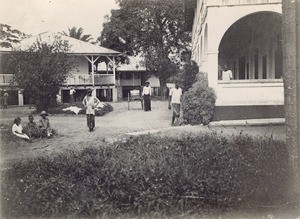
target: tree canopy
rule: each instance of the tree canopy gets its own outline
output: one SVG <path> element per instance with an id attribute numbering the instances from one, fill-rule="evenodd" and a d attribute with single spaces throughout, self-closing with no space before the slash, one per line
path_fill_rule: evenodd
<path id="1" fill-rule="evenodd" d="M 18 84 L 16 85 L 25 91 L 30 97 L 36 105 L 38 111 L 44 110 L 54 102 L 59 90 L 59 87 L 63 85 L 69 74 L 76 66 L 75 58 L 67 54 L 69 47 L 68 42 L 57 39 L 54 43 L 50 45 L 46 43 L 38 41 L 25 51 L 15 51 L 12 55 L 11 71 L 14 75 L 14 81 Z"/>
<path id="2" fill-rule="evenodd" d="M 83 28 L 81 28 L 81 27 L 77 29 L 76 27 L 71 27 L 73 28 L 68 28 L 68 32 L 62 31 L 62 33 L 63 35 L 71 37 L 82 41 L 89 42 L 93 39 L 90 34 L 83 34 Z"/>
<path id="3" fill-rule="evenodd" d="M 18 30 L 14 29 L 10 26 L 9 25 L 0 23 L 0 47 L 8 48 L 12 48 L 14 46 L 12 45 L 21 42 L 19 41 L 27 37 L 29 36 L 25 34 Z"/>
<path id="4" fill-rule="evenodd" d="M 99 40 L 102 46 L 121 51 L 128 55 L 132 55 L 141 54 L 145 59 L 145 64 L 147 69 L 160 78 L 161 82 L 164 84 L 168 78 L 176 73 L 181 63 L 181 55 L 188 50 L 190 39 L 190 33 L 185 31 L 184 6 L 184 0 L 118 0 L 120 9 L 116 10 L 112 10 L 111 16 L 106 16 L 106 21 L 103 25 L 103 30 Z"/>

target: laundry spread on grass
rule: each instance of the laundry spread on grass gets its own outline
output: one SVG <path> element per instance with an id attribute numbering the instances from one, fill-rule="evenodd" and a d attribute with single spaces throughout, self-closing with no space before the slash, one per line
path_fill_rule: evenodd
<path id="1" fill-rule="evenodd" d="M 69 107 L 68 107 L 64 109 L 61 110 L 66 111 L 71 111 L 75 113 L 77 116 L 81 110 L 83 110 L 82 108 L 75 106 L 71 106 Z M 103 107 L 107 106 L 107 104 L 102 102 L 100 102 L 100 103 L 96 105 L 96 109 L 99 108 L 105 108 Z"/>

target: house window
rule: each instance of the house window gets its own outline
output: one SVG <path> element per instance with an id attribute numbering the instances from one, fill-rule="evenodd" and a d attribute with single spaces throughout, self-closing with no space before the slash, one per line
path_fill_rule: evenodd
<path id="1" fill-rule="evenodd" d="M 140 79 L 140 73 L 135 73 L 135 76 L 134 74 L 135 79 Z"/>
<path id="2" fill-rule="evenodd" d="M 267 55 L 264 55 L 263 58 L 262 62 L 264 63 L 262 63 L 263 65 L 262 74 L 263 72 L 262 77 L 263 79 L 267 79 Z"/>
<path id="3" fill-rule="evenodd" d="M 133 77 L 132 78 L 132 73 L 128 72 L 127 72 L 125 77 L 127 78 L 125 79 L 132 79 Z"/>
<path id="4" fill-rule="evenodd" d="M 255 79 L 258 79 L 259 75 L 258 66 L 259 62 L 258 64 L 258 49 L 255 50 L 254 61 L 254 67 Z"/>

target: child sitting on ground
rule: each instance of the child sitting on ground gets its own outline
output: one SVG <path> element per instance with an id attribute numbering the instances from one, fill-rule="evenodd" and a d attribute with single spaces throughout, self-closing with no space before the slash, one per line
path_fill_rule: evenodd
<path id="1" fill-rule="evenodd" d="M 30 140 L 29 136 L 24 133 L 23 134 L 23 129 L 21 123 L 21 119 L 22 118 L 18 117 L 14 119 L 14 125 L 12 127 L 12 132 L 15 136 L 28 140 Z"/>
<path id="2" fill-rule="evenodd" d="M 37 125 L 34 121 L 34 117 L 31 115 L 29 115 L 28 118 L 29 122 L 27 124 L 24 128 L 24 133 L 25 133 L 31 138 L 38 138 L 42 137 L 42 135 L 41 131 Z"/>
<path id="3" fill-rule="evenodd" d="M 51 128 L 49 120 L 47 117 L 49 115 L 45 112 L 47 111 L 42 111 L 41 114 L 40 114 L 42 118 L 40 119 L 39 123 L 39 127 L 41 130 L 43 138 L 44 137 L 48 137 L 48 138 L 52 137 L 55 133 L 54 129 Z"/>

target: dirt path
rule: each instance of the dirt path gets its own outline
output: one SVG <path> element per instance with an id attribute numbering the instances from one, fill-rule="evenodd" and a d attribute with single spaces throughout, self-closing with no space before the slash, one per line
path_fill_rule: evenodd
<path id="1" fill-rule="evenodd" d="M 94 132 L 89 132 L 86 123 L 86 119 L 85 115 L 50 115 L 49 117 L 51 124 L 59 133 L 55 138 L 49 139 L 36 139 L 31 143 L 13 137 L 10 131 L 14 117 L 19 116 L 22 118 L 22 124 L 26 124 L 28 115 L 32 110 L 27 107 L 13 108 L 6 110 L 0 110 L 0 116 L 1 162 L 17 159 L 24 159 L 47 155 L 61 154 L 69 150 L 81 150 L 87 147 L 98 147 L 116 139 L 122 139 L 128 133 L 151 131 L 155 134 L 179 136 L 187 133 L 197 134 L 214 131 L 229 135 L 233 134 L 246 133 L 253 135 L 272 136 L 283 141 L 285 137 L 284 126 L 257 126 L 229 127 L 217 126 L 219 127 L 196 126 L 170 127 L 171 112 L 167 108 L 167 102 L 161 101 L 152 101 L 152 111 L 148 112 L 144 112 L 138 102 L 131 103 L 131 110 L 127 110 L 127 102 L 116 103 L 112 103 L 114 111 L 102 117 L 96 117 L 96 127 Z M 34 121 L 38 121 L 39 117 L 37 114 Z"/>
<path id="2" fill-rule="evenodd" d="M 110 141 L 114 138 L 120 138 L 125 134 L 129 132 L 133 132 L 145 130 L 150 130 L 162 128 L 170 126 L 170 112 L 167 108 L 167 102 L 157 101 L 152 101 L 152 111 L 148 112 L 144 112 L 141 108 L 138 102 L 131 103 L 131 110 L 127 110 L 127 102 L 117 103 L 113 103 L 114 111 L 102 117 L 96 117 L 96 126 L 94 132 L 89 132 L 86 123 L 86 119 L 85 115 L 50 115 L 49 117 L 51 125 L 60 133 L 55 138 L 49 139 L 34 139 L 32 143 L 29 143 L 21 139 L 11 138 L 10 128 L 14 117 L 19 116 L 22 118 L 22 124 L 27 124 L 27 116 L 32 110 L 24 107 L 20 108 L 12 108 L 8 110 L 2 110 L 0 123 L 1 125 L 1 161 L 13 159 L 22 159 L 39 156 L 62 153 L 67 150 L 81 150 L 86 147 L 103 145 L 105 141 Z M 40 116 L 35 116 L 35 121 L 37 122 Z"/>

